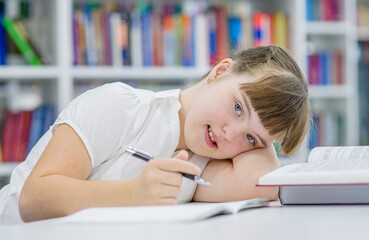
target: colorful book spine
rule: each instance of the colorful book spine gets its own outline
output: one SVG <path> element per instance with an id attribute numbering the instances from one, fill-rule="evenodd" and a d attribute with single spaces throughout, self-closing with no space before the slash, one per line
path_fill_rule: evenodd
<path id="1" fill-rule="evenodd" d="M 307 21 L 338 21 L 342 20 L 342 12 L 343 8 L 342 5 L 344 1 L 338 0 L 306 0 L 306 13 Z"/>
<path id="2" fill-rule="evenodd" d="M 309 148 L 313 148 L 319 146 L 332 146 L 345 145 L 345 120 L 343 115 L 336 112 L 318 112 L 313 115 L 313 123 L 310 129 Z"/>
<path id="3" fill-rule="evenodd" d="M 165 56 L 163 60 L 165 60 L 163 62 L 165 66 L 174 66 L 176 63 L 176 51 L 175 53 L 176 45 L 176 41 L 174 23 L 174 16 L 167 12 L 164 16 L 163 19 L 163 56 Z"/>
<path id="4" fill-rule="evenodd" d="M 74 52 L 75 64 L 95 65 L 162 66 L 211 66 L 236 51 L 253 46 L 276 44 L 288 49 L 288 15 L 283 12 L 264 12 L 258 11 L 252 14 L 251 4 L 244 2 L 233 2 L 226 5 L 220 4 L 189 1 L 172 3 L 152 3 L 136 2 L 132 4 L 132 10 L 125 7 L 112 8 L 110 3 L 102 4 L 80 4 L 73 16 L 73 28 L 75 50 Z M 116 56 L 117 50 L 120 56 Z M 200 25 L 196 25 L 199 21 Z"/>
<path id="5" fill-rule="evenodd" d="M 313 55 L 308 56 L 308 78 L 309 84 L 314 85 L 336 85 L 343 84 L 344 80 L 343 71 L 344 71 L 343 56 L 341 50 L 325 50 L 317 53 L 311 54 Z"/>
<path id="6" fill-rule="evenodd" d="M 141 11 L 142 15 L 142 37 L 141 42 L 142 40 L 143 61 L 143 66 L 153 66 L 153 48 L 152 44 L 153 42 L 152 21 L 152 9 L 150 5 L 147 5 L 143 6 Z"/>

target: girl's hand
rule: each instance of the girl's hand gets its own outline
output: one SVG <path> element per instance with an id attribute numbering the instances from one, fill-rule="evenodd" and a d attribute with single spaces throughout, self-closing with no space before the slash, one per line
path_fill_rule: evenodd
<path id="1" fill-rule="evenodd" d="M 199 175 L 201 171 L 199 167 L 192 163 L 187 162 L 188 154 L 186 151 L 181 151 L 173 158 L 161 159 L 159 158 L 150 160 L 143 171 L 140 176 L 133 180 L 133 200 L 136 200 L 138 205 L 172 205 L 177 204 L 177 198 L 180 194 L 182 181 L 182 176 L 181 172 L 195 175 Z"/>

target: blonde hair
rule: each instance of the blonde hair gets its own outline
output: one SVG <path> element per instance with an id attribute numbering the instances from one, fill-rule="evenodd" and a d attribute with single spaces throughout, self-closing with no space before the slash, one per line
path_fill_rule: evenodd
<path id="1" fill-rule="evenodd" d="M 308 86 L 299 67 L 292 57 L 284 50 L 280 47 L 276 46 L 262 46 L 241 51 L 230 57 L 236 62 L 232 68 L 232 72 L 236 74 L 246 73 L 260 76 L 263 76 L 254 81 L 240 84 L 240 89 L 247 94 L 253 107 L 257 113 L 263 125 L 268 131 L 270 135 L 276 136 L 281 143 L 282 153 L 287 155 L 291 155 L 296 151 L 303 141 L 305 136 L 308 131 L 311 120 L 310 107 L 308 99 Z"/>

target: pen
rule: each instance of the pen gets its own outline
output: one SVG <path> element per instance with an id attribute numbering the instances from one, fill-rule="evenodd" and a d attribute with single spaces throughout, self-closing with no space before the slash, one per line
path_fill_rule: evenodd
<path id="1" fill-rule="evenodd" d="M 148 154 L 138 150 L 136 148 L 129 147 L 125 150 L 133 156 L 145 161 L 148 161 L 152 159 L 153 157 Z M 210 182 L 198 176 L 193 175 L 185 173 L 181 173 L 183 176 L 199 184 L 208 185 L 210 185 Z"/>

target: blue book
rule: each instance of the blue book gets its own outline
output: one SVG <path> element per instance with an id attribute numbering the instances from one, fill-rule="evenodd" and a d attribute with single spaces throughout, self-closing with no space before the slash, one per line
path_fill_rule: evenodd
<path id="1" fill-rule="evenodd" d="M 5 30 L 2 24 L 0 24 L 0 65 L 6 65 L 7 48 L 6 43 L 6 37 Z M 3 15 L 2 11 L 1 13 L 0 11 L 0 23 L 2 23 Z"/>
<path id="2" fill-rule="evenodd" d="M 328 63 L 329 53 L 327 51 L 323 51 L 320 53 L 320 57 L 321 61 L 320 60 L 321 65 L 320 70 L 321 68 L 321 84 L 324 85 L 328 85 L 328 81 L 329 69 Z"/>
<path id="3" fill-rule="evenodd" d="M 208 13 L 209 23 L 209 47 L 210 63 L 211 65 L 215 65 L 216 63 L 216 53 L 217 55 L 216 48 L 217 44 L 216 31 L 216 20 L 215 11 L 213 10 Z"/>
<path id="4" fill-rule="evenodd" d="M 314 5 L 314 0 L 306 0 L 306 13 L 307 21 L 314 21 L 314 8 L 313 3 Z"/>
<path id="5" fill-rule="evenodd" d="M 241 50 L 240 48 L 240 44 L 242 39 L 242 22 L 240 18 L 233 16 L 229 18 L 229 34 L 230 48 L 231 52 L 235 52 Z"/>
<path id="6" fill-rule="evenodd" d="M 98 60 L 97 59 L 97 52 L 95 40 L 95 34 L 94 27 L 92 19 L 91 12 L 93 10 L 94 6 L 93 4 L 87 4 L 84 8 L 84 26 L 85 30 L 86 48 L 86 65 L 90 65 L 92 66 L 97 65 Z"/>
<path id="7" fill-rule="evenodd" d="M 54 122 L 55 120 L 55 110 L 54 106 L 50 105 L 46 105 L 45 107 L 44 105 L 44 118 L 43 131 L 41 135 L 42 135 L 47 132 L 47 131 Z"/>
<path id="8" fill-rule="evenodd" d="M 45 109 L 42 105 L 34 110 L 32 115 L 30 131 L 28 145 L 27 150 L 27 154 L 28 154 L 41 137 L 43 133 L 44 129 L 45 113 Z"/>
<path id="9" fill-rule="evenodd" d="M 142 39 L 143 59 L 143 65 L 146 66 L 152 66 L 153 64 L 153 46 L 152 21 L 152 7 L 148 4 L 144 9 L 142 13 Z"/>
<path id="10" fill-rule="evenodd" d="M 310 129 L 309 147 L 311 149 L 312 149 L 318 145 L 318 124 L 319 124 L 317 116 L 314 113 L 313 118 L 313 123 Z"/>

